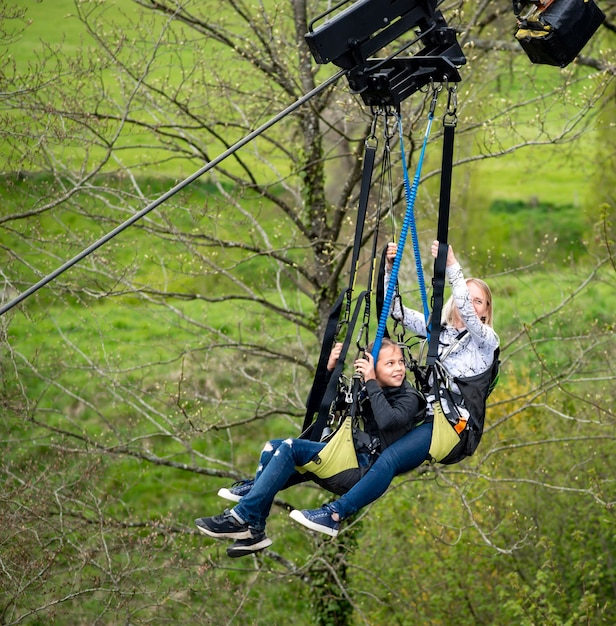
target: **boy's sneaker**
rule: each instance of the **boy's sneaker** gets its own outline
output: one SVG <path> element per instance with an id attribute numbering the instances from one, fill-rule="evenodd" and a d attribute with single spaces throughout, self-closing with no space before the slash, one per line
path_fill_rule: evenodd
<path id="1" fill-rule="evenodd" d="M 227 555 L 231 558 L 236 558 L 251 554 L 262 550 L 268 547 L 273 543 L 271 539 L 267 537 L 264 531 L 251 528 L 251 536 L 245 539 L 240 539 L 227 548 Z"/>
<path id="2" fill-rule="evenodd" d="M 235 482 L 230 488 L 221 488 L 218 492 L 218 496 L 234 502 L 239 502 L 241 498 L 249 493 L 254 484 L 254 479 L 250 479 L 248 480 L 243 480 Z"/>
<path id="3" fill-rule="evenodd" d="M 230 510 L 226 510 L 223 514 L 217 516 L 200 518 L 195 521 L 199 531 L 208 536 L 215 538 L 246 539 L 251 537 L 251 531 L 248 524 L 240 521 Z"/>
<path id="4" fill-rule="evenodd" d="M 340 521 L 335 521 L 332 517 L 332 509 L 325 505 L 319 509 L 311 510 L 294 510 L 290 513 L 290 517 L 301 524 L 313 530 L 318 531 L 333 537 L 337 536 L 339 531 Z"/>

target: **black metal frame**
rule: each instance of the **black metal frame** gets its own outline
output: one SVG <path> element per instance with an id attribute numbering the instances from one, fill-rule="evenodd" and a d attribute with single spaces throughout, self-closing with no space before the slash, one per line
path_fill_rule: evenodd
<path id="1" fill-rule="evenodd" d="M 322 64 L 331 62 L 347 70 L 347 77 L 351 90 L 361 96 L 365 104 L 370 106 L 387 105 L 399 106 L 402 101 L 431 82 L 457 82 L 461 80 L 458 68 L 467 61 L 457 41 L 455 29 L 448 27 L 442 14 L 437 8 L 437 0 L 396 0 L 389 2 L 381 0 L 360 0 L 341 10 L 349 1 L 345 0 L 313 20 L 305 37 L 308 46 L 316 62 Z M 384 58 L 371 57 L 412 29 L 416 29 L 415 38 Z M 399 56 L 418 42 L 424 46 L 422 50 L 413 56 Z M 315 28 L 315 24 L 322 21 L 320 25 Z"/>

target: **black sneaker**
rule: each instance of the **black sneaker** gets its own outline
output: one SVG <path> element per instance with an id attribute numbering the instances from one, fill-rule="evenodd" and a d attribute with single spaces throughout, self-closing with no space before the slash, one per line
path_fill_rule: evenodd
<path id="1" fill-rule="evenodd" d="M 264 531 L 251 528 L 251 537 L 244 539 L 240 539 L 236 541 L 226 550 L 227 554 L 230 558 L 236 558 L 251 554 L 262 550 L 268 547 L 273 543 L 271 539 L 267 537 Z"/>
<path id="2" fill-rule="evenodd" d="M 332 511 L 326 504 L 319 509 L 311 510 L 294 510 L 290 512 L 290 517 L 301 524 L 313 530 L 318 531 L 333 537 L 337 537 L 339 530 L 340 522 L 336 521 L 332 518 Z"/>
<path id="3" fill-rule="evenodd" d="M 248 524 L 239 521 L 230 510 L 226 510 L 223 514 L 217 516 L 200 518 L 195 521 L 199 531 L 211 537 L 217 538 L 244 539 L 251 537 L 251 531 Z"/>
<path id="4" fill-rule="evenodd" d="M 234 502 L 239 502 L 243 496 L 250 492 L 254 484 L 254 479 L 250 479 L 248 480 L 243 480 L 235 482 L 230 488 L 221 488 L 218 492 L 218 496 Z"/>

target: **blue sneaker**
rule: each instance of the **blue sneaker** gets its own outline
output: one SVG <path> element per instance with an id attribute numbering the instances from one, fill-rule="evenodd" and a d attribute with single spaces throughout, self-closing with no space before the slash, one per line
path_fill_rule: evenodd
<path id="1" fill-rule="evenodd" d="M 311 510 L 294 510 L 290 513 L 290 517 L 301 524 L 311 529 L 328 535 L 334 537 L 338 535 L 340 525 L 340 521 L 335 521 L 332 517 L 333 510 L 329 506 L 325 505 L 319 509 Z"/>
<path id="2" fill-rule="evenodd" d="M 234 502 L 239 502 L 241 498 L 249 493 L 254 484 L 254 479 L 250 479 L 248 480 L 243 480 L 235 482 L 230 488 L 221 488 L 218 492 L 218 496 Z"/>

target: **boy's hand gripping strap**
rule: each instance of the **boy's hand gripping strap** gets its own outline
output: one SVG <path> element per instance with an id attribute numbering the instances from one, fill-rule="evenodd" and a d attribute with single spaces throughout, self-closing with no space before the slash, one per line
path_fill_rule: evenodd
<path id="1" fill-rule="evenodd" d="M 325 390 L 329 373 L 327 367 L 329 356 L 337 335 L 341 310 L 346 292 L 342 291 L 331 310 L 325 330 L 318 363 L 311 388 L 306 403 L 306 411 L 303 425 L 302 432 L 306 430 L 312 422 L 315 414 L 318 410 Z"/>
<path id="2" fill-rule="evenodd" d="M 324 392 L 320 399 L 320 403 L 319 412 L 317 418 L 311 426 L 307 426 L 299 437 L 302 438 L 308 438 L 313 441 L 319 441 L 323 431 L 328 422 L 331 404 L 335 400 L 338 388 L 338 383 L 342 373 L 346 356 L 354 333 L 354 329 L 362 307 L 365 301 L 365 291 L 359 295 L 352 317 L 349 323 L 347 331 L 340 355 Z"/>

